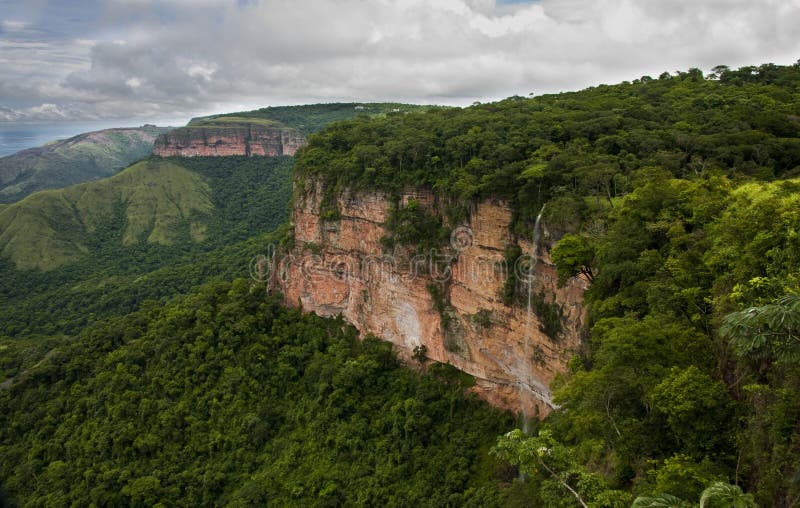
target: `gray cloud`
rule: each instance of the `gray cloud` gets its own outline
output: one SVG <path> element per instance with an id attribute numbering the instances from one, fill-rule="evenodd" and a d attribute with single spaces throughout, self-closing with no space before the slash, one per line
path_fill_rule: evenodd
<path id="1" fill-rule="evenodd" d="M 794 63 L 800 56 L 800 44 L 795 25 L 800 16 L 800 0 L 733 0 L 636 2 L 632 0 L 544 0 L 537 2 L 499 2 L 488 0 L 329 0 L 199 1 L 111 0 L 65 25 L 48 26 L 48 18 L 14 11 L 0 21 L 0 120 L 26 118 L 134 119 L 171 118 L 269 105 L 342 100 L 397 100 L 415 102 L 464 104 L 520 94 L 554 92 L 693 67 L 708 69 L 718 64 Z M 38 13 L 46 12 L 48 2 L 40 2 Z"/>

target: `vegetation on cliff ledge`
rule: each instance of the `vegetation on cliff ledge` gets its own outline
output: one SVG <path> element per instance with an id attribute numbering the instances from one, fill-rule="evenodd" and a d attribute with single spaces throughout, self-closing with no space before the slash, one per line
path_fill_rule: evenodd
<path id="1" fill-rule="evenodd" d="M 291 106 L 273 106 L 251 111 L 217 115 L 196 118 L 189 122 L 189 127 L 210 123 L 214 124 L 228 121 L 263 122 L 276 122 L 298 130 L 306 136 L 319 131 L 333 123 L 351 119 L 355 117 L 382 117 L 426 110 L 430 106 L 425 106 L 397 103 L 326 103 Z"/>
<path id="2" fill-rule="evenodd" d="M 581 91 L 531 98 L 514 97 L 498 102 L 461 109 L 431 109 L 424 113 L 375 118 L 360 117 L 311 136 L 308 147 L 298 154 L 297 173 L 321 176 L 334 188 L 377 189 L 396 192 L 407 186 L 428 186 L 441 195 L 465 202 L 493 195 L 511 200 L 518 212 L 520 231 L 529 228 L 544 202 L 548 202 L 547 224 L 575 228 L 597 208 L 612 206 L 615 198 L 631 192 L 642 169 L 658 167 L 676 177 L 690 179 L 714 174 L 734 178 L 770 179 L 796 175 L 800 166 L 800 100 L 798 93 L 800 66 L 784 67 L 768 64 L 736 70 L 723 70 L 707 79 L 696 69 L 655 79 L 647 77 L 613 86 L 603 85 Z"/>

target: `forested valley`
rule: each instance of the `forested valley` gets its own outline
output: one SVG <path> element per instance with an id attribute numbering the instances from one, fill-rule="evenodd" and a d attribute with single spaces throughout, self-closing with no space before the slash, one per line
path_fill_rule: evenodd
<path id="1" fill-rule="evenodd" d="M 295 159 L 196 158 L 169 161 L 203 177 L 216 213 L 205 216 L 205 240 L 167 245 L 120 241 L 128 220 L 121 210 L 85 239 L 92 256 L 49 270 L 21 270 L 4 258 L 0 321 L 0 502 L 10 506 L 194 506 L 203 505 L 350 506 L 698 506 L 798 506 L 800 491 L 800 63 L 790 66 L 717 67 L 709 76 L 696 69 L 567 93 L 506 100 L 464 108 L 437 108 L 345 120 L 313 134 Z M 553 386 L 557 409 L 525 434 L 514 416 L 494 410 L 465 391 L 473 380 L 448 365 L 417 363 L 401 367 L 388 344 L 371 337 L 358 341 L 356 331 L 340 319 L 325 319 L 287 309 L 262 281 L 245 278 L 248 259 L 292 238 L 287 224 L 291 179 L 323 181 L 329 218 L 336 218 L 335 197 L 349 188 L 397 195 L 408 186 L 430 189 L 449 206 L 440 216 L 399 206 L 387 224 L 394 230 L 386 242 L 435 247 L 484 198 L 507 200 L 514 209 L 513 235 L 529 237 L 541 209 L 559 278 L 583 277 L 590 284 L 584 298 L 589 318 L 583 344 Z M 520 287 L 511 283 L 507 304 L 521 305 Z"/>

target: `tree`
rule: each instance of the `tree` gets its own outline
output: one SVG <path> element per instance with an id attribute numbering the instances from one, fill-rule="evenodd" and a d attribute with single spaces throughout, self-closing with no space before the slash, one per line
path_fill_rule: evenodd
<path id="1" fill-rule="evenodd" d="M 581 274 L 585 276 L 589 282 L 594 282 L 594 271 L 592 267 L 595 256 L 595 251 L 587 239 L 581 236 L 573 234 L 565 234 L 552 251 L 552 259 L 556 266 L 560 285 L 564 284 L 568 278 Z"/>
<path id="2" fill-rule="evenodd" d="M 727 65 L 717 65 L 711 69 L 711 74 L 709 74 L 709 79 L 718 79 L 726 72 L 730 70 Z"/>
<path id="3" fill-rule="evenodd" d="M 551 431 L 543 428 L 536 436 L 528 436 L 520 430 L 516 429 L 501 437 L 492 453 L 504 460 L 519 467 L 522 474 L 541 476 L 558 485 L 558 490 L 570 495 L 584 508 L 588 508 L 587 502 L 588 496 L 594 497 L 603 491 L 601 479 L 596 475 L 590 473 L 575 461 L 569 449 L 555 439 Z M 556 494 L 552 502 L 561 497 Z"/>
<path id="4" fill-rule="evenodd" d="M 670 432 L 686 451 L 701 455 L 714 451 L 726 445 L 730 435 L 731 408 L 732 402 L 723 385 L 698 369 L 695 365 L 691 365 L 685 369 L 673 367 L 661 382 L 650 392 L 649 397 L 655 409 L 666 417 L 666 422 Z"/>
<path id="5" fill-rule="evenodd" d="M 733 508 L 752 508 L 757 506 L 753 498 L 752 494 L 745 494 L 740 487 L 736 485 L 732 485 L 722 482 L 716 482 L 703 491 L 700 501 L 700 508 L 730 507 Z"/>
<path id="6" fill-rule="evenodd" d="M 740 487 L 722 482 L 715 482 L 703 491 L 700 500 L 700 508 L 758 508 L 754 500 L 752 494 L 745 494 Z M 689 508 L 695 505 L 670 494 L 663 493 L 655 496 L 643 496 L 637 497 L 631 508 Z"/>
<path id="7" fill-rule="evenodd" d="M 783 363 L 795 364 L 800 363 L 800 294 L 791 294 L 783 297 L 773 303 L 759 307 L 753 307 L 726 315 L 720 330 L 721 335 L 730 339 L 731 343 L 740 355 L 752 358 L 771 358 Z"/>

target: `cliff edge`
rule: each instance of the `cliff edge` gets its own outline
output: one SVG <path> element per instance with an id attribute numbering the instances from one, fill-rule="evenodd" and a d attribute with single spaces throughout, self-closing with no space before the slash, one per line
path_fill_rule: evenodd
<path id="1" fill-rule="evenodd" d="M 195 119 L 187 125 L 160 136 L 155 141 L 154 154 L 161 157 L 176 156 L 184 157 L 201 156 L 232 156 L 236 155 L 247 156 L 293 156 L 298 149 L 306 144 L 306 138 L 298 131 L 275 121 L 260 119 L 229 117 Z"/>
<path id="2" fill-rule="evenodd" d="M 297 185 L 293 210 L 294 246 L 281 262 L 276 278 L 289 304 L 325 316 L 341 315 L 364 335 L 371 334 L 392 342 L 407 362 L 423 354 L 430 360 L 451 364 L 476 378 L 475 392 L 493 405 L 522 413 L 525 417 L 543 416 L 553 408 L 549 384 L 557 374 L 565 372 L 569 359 L 580 344 L 585 316 L 582 297 L 587 283 L 575 277 L 560 289 L 546 244 L 548 233 L 544 226 L 541 245 L 536 256 L 527 305 L 521 302 L 507 303 L 502 294 L 511 269 L 524 279 L 530 271 L 527 259 L 510 266 L 504 253 L 510 245 L 518 245 L 524 253 L 532 252 L 532 243 L 513 238 L 509 229 L 513 213 L 507 202 L 488 199 L 477 204 L 466 222 L 454 228 L 446 258 L 436 259 L 439 255 L 407 257 L 396 250 L 388 255 L 381 240 L 387 233 L 386 222 L 395 203 L 381 192 L 345 192 L 336 197 L 336 214 L 322 214 L 324 190 L 320 182 L 312 180 Z M 400 206 L 413 200 L 434 212 L 442 207 L 430 190 L 409 188 L 400 196 Z M 559 321 L 548 329 L 542 311 Z"/>

